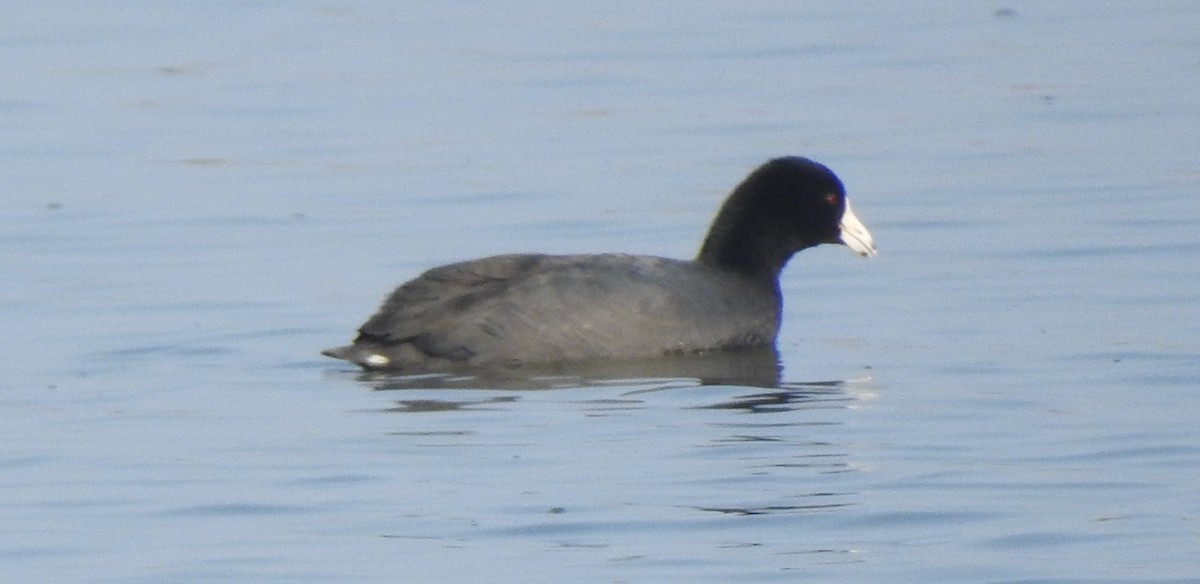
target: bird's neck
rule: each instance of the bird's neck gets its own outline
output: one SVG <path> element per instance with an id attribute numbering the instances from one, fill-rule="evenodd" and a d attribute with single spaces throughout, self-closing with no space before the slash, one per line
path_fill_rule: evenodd
<path id="1" fill-rule="evenodd" d="M 791 250 L 770 244 L 771 238 L 758 229 L 746 225 L 734 226 L 714 225 L 705 239 L 695 261 L 701 264 L 724 270 L 741 273 L 755 277 L 777 281 L 780 274 L 793 253 Z"/>

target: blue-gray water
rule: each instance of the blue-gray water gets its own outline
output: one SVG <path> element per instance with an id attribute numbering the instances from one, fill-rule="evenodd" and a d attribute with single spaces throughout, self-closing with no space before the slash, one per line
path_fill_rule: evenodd
<path id="1" fill-rule="evenodd" d="M 1193 2 L 558 3 L 413 5 L 351 2 L 39 3 L 0 7 L 0 248 L 3 375 L 0 379 L 0 574 L 25 582 L 1200 582 L 1200 310 L 1200 7 Z M 801 253 L 784 274 L 783 385 L 772 389 L 657 379 L 588 384 L 541 379 L 551 390 L 439 388 L 432 380 L 392 390 L 316 353 L 346 341 L 392 286 L 436 264 L 493 253 L 615 251 L 691 256 L 721 197 L 756 164 L 779 154 L 808 154 L 839 172 L 882 251 L 868 262 L 834 246 Z"/>

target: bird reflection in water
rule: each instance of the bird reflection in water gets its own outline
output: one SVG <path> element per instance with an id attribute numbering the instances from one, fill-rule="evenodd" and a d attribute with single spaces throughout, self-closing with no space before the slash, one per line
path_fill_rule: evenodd
<path id="1" fill-rule="evenodd" d="M 775 348 L 767 347 L 639 360 L 617 360 L 566 364 L 466 370 L 460 372 L 412 375 L 378 372 L 359 372 L 355 378 L 361 383 L 377 391 L 458 389 L 467 390 L 521 390 L 528 391 L 600 387 L 630 387 L 619 402 L 608 404 L 615 408 L 637 407 L 639 394 L 691 387 L 724 386 L 759 390 L 698 407 L 709 409 L 738 410 L 748 413 L 773 413 L 806 409 L 847 408 L 860 397 L 857 391 L 846 392 L 849 387 L 861 385 L 858 381 L 781 382 L 782 368 Z M 519 395 L 479 397 L 462 395 L 444 399 L 401 399 L 390 411 L 414 413 L 498 409 L 519 400 Z"/>
<path id="2" fill-rule="evenodd" d="M 358 381 L 376 390 L 433 389 L 517 389 L 530 390 L 623 385 L 643 385 L 648 382 L 673 382 L 685 385 L 726 385 L 776 389 L 780 384 L 781 367 L 778 352 L 771 346 L 744 349 L 639 359 L 608 360 L 471 369 L 447 373 L 409 375 L 381 372 L 362 372 L 355 375 Z"/>

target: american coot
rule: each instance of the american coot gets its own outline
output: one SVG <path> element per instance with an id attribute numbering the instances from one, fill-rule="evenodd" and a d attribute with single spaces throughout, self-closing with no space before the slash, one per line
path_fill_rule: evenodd
<path id="1" fill-rule="evenodd" d="M 363 326 L 352 344 L 324 351 L 324 355 L 348 361 L 370 370 L 417 372 L 686 354 L 758 346 L 773 346 L 780 323 L 782 304 L 778 275 L 797 251 L 824 243 L 843 243 L 865 258 L 876 254 L 872 236 L 851 210 L 843 185 L 833 172 L 819 163 L 800 157 L 782 157 L 763 164 L 734 189 L 715 218 L 695 260 L 621 254 L 569 255 L 511 254 L 490 257 L 437 267 L 398 287 Z"/>

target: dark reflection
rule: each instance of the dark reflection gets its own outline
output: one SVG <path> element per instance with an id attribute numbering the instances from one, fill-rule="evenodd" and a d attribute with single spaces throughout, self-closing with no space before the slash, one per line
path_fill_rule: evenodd
<path id="1" fill-rule="evenodd" d="M 845 408 L 856 399 L 845 393 L 846 381 L 825 381 L 825 382 L 795 383 L 783 384 L 779 387 L 779 391 L 763 392 L 739 396 L 729 400 L 703 407 L 711 409 L 743 410 L 750 413 L 773 413 L 803 409 L 838 408 Z"/>
<path id="2" fill-rule="evenodd" d="M 489 409 L 489 406 L 514 402 L 518 399 L 511 395 L 486 399 L 457 401 L 430 399 L 398 400 L 396 407 L 387 409 L 386 411 L 414 413 L 441 412 L 471 409 Z"/>
<path id="3" fill-rule="evenodd" d="M 669 380 L 686 381 L 690 385 L 732 385 L 763 388 L 780 388 L 781 369 L 778 353 L 773 347 L 645 359 L 611 360 L 590 362 L 495 368 L 448 373 L 410 375 L 376 372 L 362 372 L 356 378 L 376 390 L 423 389 L 549 389 L 611 385 L 633 381 Z"/>
<path id="4" fill-rule="evenodd" d="M 750 508 L 730 507 L 697 507 L 702 511 L 745 516 L 775 514 L 787 514 L 824 512 L 844 507 L 851 506 L 851 503 L 837 503 L 802 505 L 776 505 Z M 831 494 L 822 494 L 822 496 L 831 496 L 848 495 L 851 493 L 841 494 Z"/>

